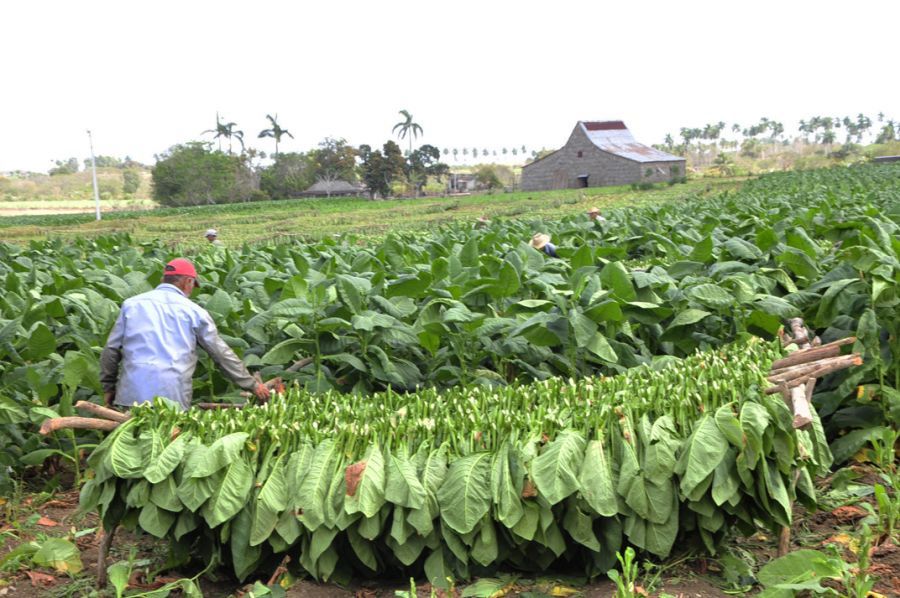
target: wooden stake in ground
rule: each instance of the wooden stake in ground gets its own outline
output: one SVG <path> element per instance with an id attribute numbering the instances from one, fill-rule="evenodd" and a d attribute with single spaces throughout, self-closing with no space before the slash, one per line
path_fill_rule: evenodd
<path id="1" fill-rule="evenodd" d="M 793 407 L 793 411 L 795 416 L 794 423 L 798 423 L 798 407 L 804 415 L 801 420 L 808 416 L 810 422 L 812 421 L 810 405 L 806 400 L 806 386 L 800 385 L 795 387 L 799 389 L 797 393 L 791 391 L 790 396 Z M 802 349 L 809 349 L 811 346 L 809 339 L 808 333 L 801 318 L 794 318 L 789 321 L 794 342 Z M 784 556 L 790 551 L 791 530 L 790 526 L 783 526 L 780 533 L 777 554 L 779 556 Z M 781 366 L 790 365 L 794 365 L 789 363 Z M 794 363 L 804 363 L 801 361 Z M 794 400 L 796 396 L 796 403 Z"/>
<path id="2" fill-rule="evenodd" d="M 98 587 L 102 589 L 107 586 L 107 567 L 106 563 L 109 550 L 111 546 L 116 529 L 116 526 L 109 530 L 102 530 L 102 536 L 98 550 L 97 577 Z"/>

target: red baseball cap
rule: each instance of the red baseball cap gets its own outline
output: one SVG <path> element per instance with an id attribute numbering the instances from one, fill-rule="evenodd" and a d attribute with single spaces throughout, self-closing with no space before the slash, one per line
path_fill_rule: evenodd
<path id="1" fill-rule="evenodd" d="M 188 276 L 194 279 L 196 287 L 200 287 L 200 285 L 195 267 L 189 260 L 182 258 L 177 258 L 170 261 L 164 268 L 164 275 L 175 275 Z"/>

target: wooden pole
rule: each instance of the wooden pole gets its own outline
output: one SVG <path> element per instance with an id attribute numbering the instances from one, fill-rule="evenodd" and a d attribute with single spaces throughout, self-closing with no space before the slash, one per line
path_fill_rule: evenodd
<path id="1" fill-rule="evenodd" d="M 120 422 L 108 420 L 79 417 L 67 417 L 51 418 L 44 420 L 39 431 L 41 435 L 47 435 L 59 429 L 86 429 L 108 431 L 112 431 L 120 425 Z"/>
<path id="2" fill-rule="evenodd" d="M 75 405 L 76 409 L 105 419 L 122 423 L 131 418 L 130 414 L 120 412 L 120 411 L 85 401 L 78 401 Z"/>
<path id="3" fill-rule="evenodd" d="M 102 536 L 98 551 L 97 576 L 98 587 L 102 589 L 107 586 L 107 568 L 106 564 L 107 558 L 113 539 L 116 529 L 115 525 L 111 530 L 102 530 Z"/>

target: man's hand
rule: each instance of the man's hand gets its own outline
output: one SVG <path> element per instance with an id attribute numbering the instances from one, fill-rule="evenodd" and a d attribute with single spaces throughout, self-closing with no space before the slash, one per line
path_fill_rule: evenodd
<path id="1" fill-rule="evenodd" d="M 104 402 L 106 406 L 112 408 L 114 403 L 115 395 L 115 391 L 106 391 L 104 394 Z"/>
<path id="2" fill-rule="evenodd" d="M 253 388 L 253 393 L 259 403 L 265 403 L 269 400 L 270 396 L 270 391 L 268 387 L 263 383 L 259 383 Z"/>

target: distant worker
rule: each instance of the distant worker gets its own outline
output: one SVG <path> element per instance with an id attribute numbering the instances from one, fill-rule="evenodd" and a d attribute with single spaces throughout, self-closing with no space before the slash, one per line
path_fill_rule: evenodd
<path id="1" fill-rule="evenodd" d="M 599 208 L 593 206 L 587 213 L 589 219 L 593 222 L 606 222 L 606 218 L 601 215 Z"/>
<path id="2" fill-rule="evenodd" d="M 206 239 L 212 244 L 218 246 L 224 245 L 218 238 L 217 229 L 208 229 L 205 234 Z"/>
<path id="3" fill-rule="evenodd" d="M 261 403 L 269 398 L 269 389 L 251 375 L 243 363 L 218 334 L 216 325 L 208 312 L 189 299 L 194 288 L 199 286 L 196 269 L 189 260 L 178 258 L 169 262 L 165 267 L 162 283 L 153 290 L 126 299 L 100 357 L 100 378 L 106 404 L 128 407 L 151 401 L 157 396 L 166 398 L 189 410 L 191 405 L 193 376 L 198 358 L 196 346 L 202 347 L 225 374 L 242 389 L 251 391 Z"/>
<path id="4" fill-rule="evenodd" d="M 481 215 L 476 221 L 476 228 L 483 228 L 489 225 L 491 221 L 485 216 Z"/>
<path id="5" fill-rule="evenodd" d="M 535 233 L 529 245 L 535 249 L 544 253 L 550 257 L 554 258 L 558 258 L 556 251 L 556 246 L 549 242 L 551 238 L 549 235 L 542 233 Z"/>

